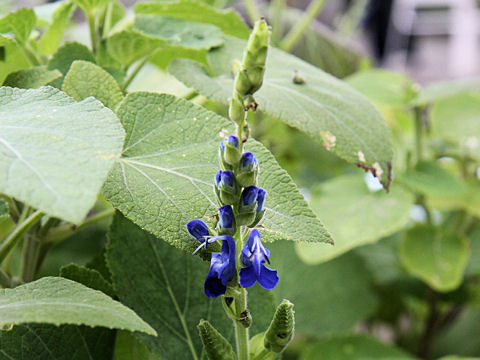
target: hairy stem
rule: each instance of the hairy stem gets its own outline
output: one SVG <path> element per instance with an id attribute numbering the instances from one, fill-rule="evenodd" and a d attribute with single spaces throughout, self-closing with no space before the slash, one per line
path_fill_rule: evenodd
<path id="1" fill-rule="evenodd" d="M 11 287 L 11 280 L 9 276 L 2 270 L 0 268 L 0 287 L 3 288 L 7 288 Z"/>
<path id="2" fill-rule="evenodd" d="M 91 13 L 85 15 L 87 15 L 87 21 L 88 21 L 90 37 L 92 50 L 93 53 L 96 54 L 97 46 L 97 33 L 95 21 L 95 15 Z"/>
<path id="3" fill-rule="evenodd" d="M 125 80 L 124 81 L 121 86 L 122 91 L 126 91 L 126 90 L 130 84 L 137 75 L 142 68 L 148 61 L 150 57 L 150 54 L 138 61 L 136 65 Z"/>
<path id="4" fill-rule="evenodd" d="M 302 18 L 299 21 L 289 32 L 286 36 L 280 43 L 280 48 L 288 52 L 292 49 L 299 40 L 304 33 L 308 28 L 311 23 L 321 11 L 326 0 L 313 0 L 308 7 Z"/>
<path id="5" fill-rule="evenodd" d="M 26 220 L 21 221 L 7 237 L 1 245 L 0 248 L 0 264 L 8 254 L 27 231 L 34 225 L 43 217 L 44 213 L 38 210 L 37 210 L 25 219 Z"/>
<path id="6" fill-rule="evenodd" d="M 34 280 L 36 274 L 37 264 L 40 252 L 41 244 L 41 238 L 34 234 L 29 233 L 25 237 L 22 254 L 22 259 L 20 277 L 23 282 L 29 282 Z"/>

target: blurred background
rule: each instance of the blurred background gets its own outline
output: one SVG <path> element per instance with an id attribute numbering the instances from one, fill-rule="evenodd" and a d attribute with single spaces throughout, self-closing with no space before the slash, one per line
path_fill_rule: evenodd
<path id="1" fill-rule="evenodd" d="M 295 46 L 294 53 L 339 77 L 348 75 L 361 65 L 360 59 L 373 61 L 376 66 L 401 72 L 409 75 L 422 85 L 441 80 L 463 79 L 480 75 L 480 1 L 476 0 L 328 0 L 301 43 Z M 314 38 L 316 32 L 324 35 L 326 42 L 331 39 L 351 50 L 349 59 L 335 59 L 335 56 L 322 54 L 328 46 L 322 48 Z M 286 16 L 286 23 L 283 31 L 287 31 L 288 23 L 294 23 L 310 3 L 305 0 L 287 1 L 291 10 Z M 2 0 L 0 7 L 9 8 L 31 7 L 54 1 L 32 0 Z M 214 0 L 222 5 L 233 5 L 246 18 L 243 3 L 236 4 L 228 0 Z M 274 2 L 256 2 L 266 14 L 273 12 Z M 121 0 L 128 8 L 137 1 L 131 0 Z M 78 10 L 77 15 L 81 19 L 82 14 Z"/>

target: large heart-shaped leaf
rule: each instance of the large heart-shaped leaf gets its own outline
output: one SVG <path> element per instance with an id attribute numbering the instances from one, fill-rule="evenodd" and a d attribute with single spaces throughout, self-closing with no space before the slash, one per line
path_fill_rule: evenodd
<path id="1" fill-rule="evenodd" d="M 261 110 L 269 115 L 303 131 L 322 142 L 325 147 L 349 162 L 370 171 L 380 178 L 385 187 L 389 185 L 391 178 L 391 164 L 393 153 L 391 135 L 382 117 L 373 105 L 363 96 L 344 83 L 296 57 L 276 49 L 270 49 L 262 88 L 255 96 Z M 200 64 L 184 59 L 175 59 L 169 69 L 178 79 L 197 90 L 208 98 L 227 104 L 232 92 L 234 76 L 232 71 L 234 62 L 242 58 L 242 52 L 246 45 L 245 41 L 231 37 L 226 37 L 225 44 L 221 48 L 211 50 L 208 55 L 209 62 L 215 73 L 215 77 L 210 77 L 207 71 Z M 293 79 L 300 76 L 303 81 Z"/>
<path id="2" fill-rule="evenodd" d="M 91 289 L 83 285 L 67 279 L 56 277 L 45 277 L 33 282 L 10 289 L 0 290 L 0 326 L 30 323 L 46 323 L 58 325 L 67 324 L 98 326 L 143 332 L 155 336 L 156 332 L 130 309 L 99 291 Z"/>
<path id="3" fill-rule="evenodd" d="M 76 223 L 81 221 L 93 205 L 109 170 L 120 153 L 124 137 L 124 132 L 115 114 L 105 107 L 97 100 L 90 98 L 78 103 L 59 90 L 49 87 L 25 90 L 2 87 L 0 91 L 0 169 L 0 192 L 15 198 L 56 217 Z"/>
<path id="4" fill-rule="evenodd" d="M 109 235 L 109 243 L 107 249 L 107 259 L 116 291 L 120 299 L 150 323 L 158 333 L 158 337 L 139 334 L 139 338 L 147 344 L 150 349 L 165 359 L 177 359 L 180 353 L 184 359 L 196 358 L 201 354 L 202 346 L 196 326 L 201 319 L 209 320 L 227 339 L 233 340 L 233 330 L 232 321 L 225 313 L 219 298 L 213 299 L 205 296 L 203 283 L 208 272 L 208 264 L 193 256 L 171 246 L 165 242 L 144 231 L 118 213 L 114 218 Z M 265 290 L 253 287 L 249 293 L 249 309 L 254 320 L 251 330 L 252 336 L 266 329 L 274 312 L 271 295 Z"/>
<path id="5" fill-rule="evenodd" d="M 213 189 L 213 178 L 218 169 L 218 148 L 220 140 L 232 131 L 231 123 L 216 114 L 185 100 L 167 94 L 134 93 L 127 96 L 119 106 L 117 113 L 127 133 L 123 154 L 112 170 L 104 187 L 104 193 L 113 205 L 138 225 L 178 247 L 191 251 L 196 247 L 186 232 L 185 225 L 190 219 L 201 218 L 212 225 L 218 207 Z M 278 164 L 268 150 L 256 141 L 249 141 L 245 146 L 256 155 L 260 164 L 259 185 L 267 190 L 266 209 L 261 236 L 268 240 L 284 239 L 317 242 L 331 241 L 330 235 L 313 213 L 289 176 Z"/>

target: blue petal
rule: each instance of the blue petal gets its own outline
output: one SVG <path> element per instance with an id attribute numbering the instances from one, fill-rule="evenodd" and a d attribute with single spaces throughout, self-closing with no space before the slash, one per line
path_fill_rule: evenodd
<path id="1" fill-rule="evenodd" d="M 222 281 L 216 277 L 208 277 L 207 275 L 207 277 L 204 284 L 205 294 L 207 297 L 217 297 L 221 295 L 225 294 L 227 287 L 220 282 Z"/>
<path id="2" fill-rule="evenodd" d="M 193 219 L 195 220 L 192 220 L 186 224 L 187 230 L 188 232 L 194 239 L 199 240 L 205 236 L 209 236 L 209 232 L 207 224 L 201 220 L 197 219 Z"/>
<path id="3" fill-rule="evenodd" d="M 277 284 L 279 280 L 278 273 L 277 275 L 277 270 L 274 270 L 269 268 L 264 265 L 262 265 L 260 271 L 260 275 L 257 280 L 262 287 L 269 290 L 274 288 Z"/>
<path id="4" fill-rule="evenodd" d="M 232 135 L 228 137 L 228 141 L 227 139 L 229 145 L 233 145 L 234 147 L 238 148 L 238 138 L 235 136 Z"/>
<path id="5" fill-rule="evenodd" d="M 252 286 L 256 283 L 257 279 L 253 265 L 241 268 L 240 273 L 240 283 L 243 288 L 247 288 Z"/>
<path id="6" fill-rule="evenodd" d="M 234 181 L 234 176 L 232 171 L 228 170 L 224 171 L 222 171 L 221 176 L 221 182 L 228 185 L 228 186 L 233 187 Z"/>
<path id="7" fill-rule="evenodd" d="M 247 167 L 249 165 L 256 165 L 258 162 L 256 158 L 253 153 L 249 152 L 247 152 L 243 154 L 242 158 L 242 164 L 243 168 Z"/>
<path id="8" fill-rule="evenodd" d="M 259 212 L 262 210 L 264 205 L 266 192 L 264 189 L 259 188 L 257 198 L 257 207 L 256 211 Z"/>
<path id="9" fill-rule="evenodd" d="M 225 228 L 232 228 L 234 216 L 232 208 L 230 205 L 226 205 L 220 208 L 219 209 L 219 223 L 220 227 Z"/>
<path id="10" fill-rule="evenodd" d="M 216 173 L 215 178 L 215 183 L 216 187 L 218 187 L 220 183 L 222 174 L 222 170 L 220 170 Z"/>

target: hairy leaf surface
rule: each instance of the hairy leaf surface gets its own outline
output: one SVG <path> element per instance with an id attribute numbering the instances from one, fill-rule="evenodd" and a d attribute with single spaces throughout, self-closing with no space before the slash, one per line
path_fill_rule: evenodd
<path id="1" fill-rule="evenodd" d="M 95 203 L 98 193 L 115 159 L 119 157 L 124 137 L 124 132 L 114 113 L 100 104 L 97 100 L 90 98 L 78 103 L 59 90 L 49 87 L 27 90 L 2 87 L 0 91 L 0 169 L 0 192 L 13 197 L 49 214 L 78 224 Z"/>

